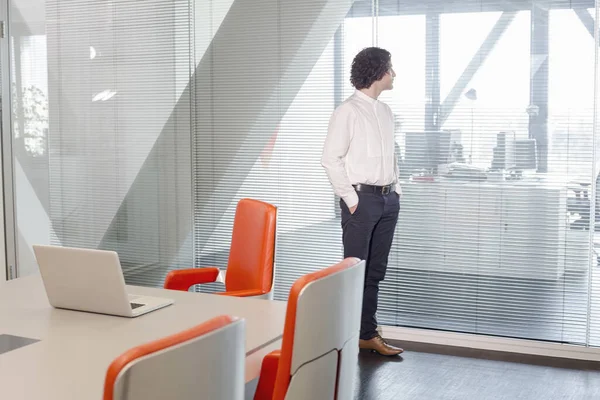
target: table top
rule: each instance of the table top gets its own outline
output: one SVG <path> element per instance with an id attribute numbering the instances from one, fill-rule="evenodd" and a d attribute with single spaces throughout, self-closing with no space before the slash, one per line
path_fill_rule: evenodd
<path id="1" fill-rule="evenodd" d="M 128 286 L 128 293 L 175 299 L 175 304 L 135 318 L 127 318 L 51 308 L 48 302 L 41 277 L 36 275 L 9 281 L 0 288 L 0 334 L 19 336 L 40 341 L 0 354 L 0 398 L 15 400 L 33 399 L 62 400 L 101 399 L 106 371 L 110 363 L 123 352 L 133 347 L 189 328 L 216 316 L 225 314 L 245 318 L 247 360 L 254 355 L 259 355 L 279 344 L 283 330 L 286 307 L 285 302 L 223 296 L 140 287 Z M 251 373 L 246 375 L 247 381 L 257 377 L 258 369 L 254 366 Z"/>

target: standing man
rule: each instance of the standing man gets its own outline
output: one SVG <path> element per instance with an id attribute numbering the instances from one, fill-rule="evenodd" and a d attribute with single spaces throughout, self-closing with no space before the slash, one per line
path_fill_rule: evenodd
<path id="1" fill-rule="evenodd" d="M 390 53 L 384 49 L 372 47 L 361 50 L 354 58 L 351 70 L 351 82 L 356 91 L 334 111 L 330 121 L 322 158 L 322 162 L 335 192 L 341 199 L 344 257 L 355 257 L 366 261 L 366 266 L 359 347 L 389 356 L 401 354 L 404 350 L 387 344 L 377 331 L 376 315 L 378 300 L 379 284 L 385 277 L 389 255 L 400 207 L 399 203 L 401 191 L 398 181 L 398 171 L 395 154 L 394 117 L 390 107 L 377 99 L 383 91 L 392 89 L 395 75 L 392 66 Z"/>

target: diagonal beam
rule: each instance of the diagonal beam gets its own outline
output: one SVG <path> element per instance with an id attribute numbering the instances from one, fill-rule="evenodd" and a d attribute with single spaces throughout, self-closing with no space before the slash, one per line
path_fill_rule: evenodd
<path id="1" fill-rule="evenodd" d="M 517 14 L 517 12 L 512 11 L 508 12 L 503 12 L 498 20 L 492 28 L 488 35 L 459 78 L 442 104 L 438 125 L 438 127 L 442 127 L 458 102 L 462 94 L 469 84 L 477 71 L 490 55 L 496 44 L 501 37 L 512 22 Z"/>
<path id="2" fill-rule="evenodd" d="M 594 19 L 587 9 L 576 8 L 572 10 L 574 11 L 574 12 L 593 38 L 595 37 L 594 32 L 594 28 L 595 24 Z"/>

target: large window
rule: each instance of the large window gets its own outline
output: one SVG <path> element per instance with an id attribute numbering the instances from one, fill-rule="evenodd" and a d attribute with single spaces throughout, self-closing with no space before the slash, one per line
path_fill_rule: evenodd
<path id="1" fill-rule="evenodd" d="M 378 45 L 386 49 L 392 53 L 394 66 L 397 76 L 394 82 L 395 90 L 383 94 L 382 100 L 388 103 L 396 116 L 397 121 L 396 128 L 398 133 L 422 130 L 425 123 L 424 119 L 426 99 L 425 65 L 426 57 L 426 48 L 425 44 L 426 34 L 425 16 L 421 15 L 412 15 L 408 16 L 387 16 L 379 18 L 378 27 Z M 350 64 L 346 64 L 344 68 L 348 69 Z"/>
<path id="2" fill-rule="evenodd" d="M 381 290 L 379 320 L 383 324 L 486 334 L 600 346 L 598 270 L 594 249 L 595 221 L 592 202 L 598 168 L 592 150 L 598 143 L 594 120 L 597 45 L 593 38 L 593 4 L 554 1 L 516 2 L 468 2 L 328 1 L 321 6 L 299 1 L 258 2 L 227 0 L 173 1 L 11 0 L 11 42 L 12 148 L 16 211 L 17 262 L 22 276 L 37 268 L 30 246 L 38 242 L 118 250 L 128 283 L 160 286 L 168 270 L 185 267 L 226 266 L 235 206 L 242 197 L 258 198 L 279 206 L 275 298 L 285 299 L 293 281 L 305 273 L 330 265 L 342 257 L 339 205 L 319 161 L 330 115 L 352 92 L 349 77 L 352 58 L 362 48 L 376 44 L 391 51 L 397 76 L 395 89 L 382 96 L 396 114 L 396 140 L 404 190 L 400 218 L 384 284 Z M 411 144 L 414 140 L 444 143 L 448 137 L 446 156 Z"/>
<path id="3" fill-rule="evenodd" d="M 595 54 L 593 37 L 573 10 L 552 10 L 550 14 L 549 36 L 552 47 L 549 56 L 549 110 L 548 121 L 550 148 L 550 170 L 557 173 L 567 173 L 573 176 L 591 176 L 592 153 L 590 150 L 594 144 L 593 118 L 594 96 L 594 64 Z M 595 11 L 582 9 L 578 13 L 591 16 Z"/>
<path id="4" fill-rule="evenodd" d="M 526 111 L 529 104 L 530 24 L 530 11 L 522 11 L 517 13 L 488 12 L 443 14 L 440 19 L 441 54 L 440 65 L 440 75 L 441 97 L 447 104 L 442 109 L 442 129 L 460 130 L 465 160 L 486 168 L 491 164 L 496 137 L 498 131 L 511 131 L 521 138 L 527 138 L 528 115 Z"/>

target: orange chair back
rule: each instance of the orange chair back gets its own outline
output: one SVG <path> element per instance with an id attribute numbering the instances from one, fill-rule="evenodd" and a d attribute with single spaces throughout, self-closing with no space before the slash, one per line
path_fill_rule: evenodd
<path id="1" fill-rule="evenodd" d="M 226 292 L 253 289 L 259 289 L 263 293 L 271 292 L 273 282 L 276 230 L 277 208 L 271 204 L 252 199 L 241 199 L 237 205 L 225 281 Z"/>
<path id="2" fill-rule="evenodd" d="M 365 262 L 354 258 L 348 258 L 333 266 L 304 276 L 295 282 L 290 291 L 279 363 L 274 387 L 273 400 L 282 400 L 286 398 L 337 399 L 349 399 L 354 397 L 354 382 L 358 360 L 358 346 L 365 267 Z"/>

